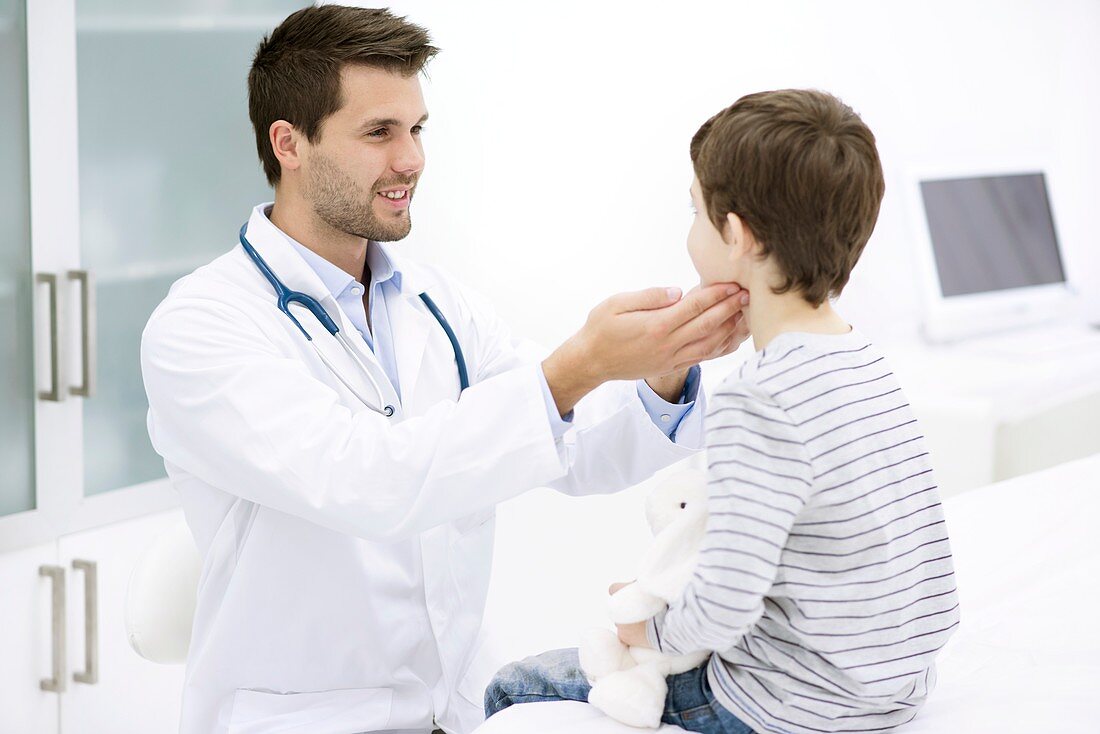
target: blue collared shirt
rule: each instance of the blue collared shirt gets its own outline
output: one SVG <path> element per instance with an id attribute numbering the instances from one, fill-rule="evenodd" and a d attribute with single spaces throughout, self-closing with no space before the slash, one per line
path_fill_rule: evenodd
<path id="1" fill-rule="evenodd" d="M 402 273 L 395 269 L 381 248 L 370 245 L 367 250 L 367 264 L 371 277 L 369 301 L 373 331 L 368 326 L 363 298 L 366 288 L 360 281 L 284 233 L 288 241 L 316 274 L 374 353 L 398 395 L 401 394 L 392 334 L 387 307 L 387 299 L 396 298 L 400 295 Z"/>
<path id="2" fill-rule="evenodd" d="M 354 277 L 283 233 L 287 240 L 316 274 L 374 353 L 398 395 L 401 393 L 394 349 L 394 342 L 386 302 L 400 295 L 402 274 L 386 256 L 383 250 L 372 243 L 367 247 L 367 264 L 370 274 L 370 328 L 367 321 L 363 298 L 366 287 Z M 644 407 L 656 426 L 668 437 L 673 438 L 677 427 L 694 407 L 700 384 L 700 368 L 696 365 L 689 372 L 678 404 L 669 403 L 656 394 L 644 380 L 637 381 L 637 390 Z M 570 427 L 573 413 L 561 418 L 544 375 L 540 372 L 549 421 L 555 438 L 561 437 Z"/>

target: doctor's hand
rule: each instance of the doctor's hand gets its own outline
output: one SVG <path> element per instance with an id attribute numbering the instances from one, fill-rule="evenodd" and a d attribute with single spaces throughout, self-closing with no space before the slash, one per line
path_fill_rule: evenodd
<path id="1" fill-rule="evenodd" d="M 725 332 L 716 336 L 726 338 L 718 342 L 718 346 L 708 355 L 704 357 L 701 361 L 719 358 L 735 351 L 749 336 L 748 326 L 743 310 L 738 310 L 729 322 L 719 328 Z M 666 374 L 644 377 L 645 381 L 654 392 L 669 403 L 677 403 L 682 395 L 689 368 L 694 365 Z M 742 308 L 749 303 L 749 292 L 741 290 L 739 296 Z M 696 286 L 681 303 L 685 301 L 689 302 L 702 286 Z M 738 287 L 736 283 L 723 284 Z"/>
<path id="2" fill-rule="evenodd" d="M 682 386 L 682 376 L 692 365 L 732 352 L 747 336 L 742 311 L 749 295 L 735 284 L 715 284 L 696 288 L 682 298 L 679 289 L 654 288 L 612 296 L 592 310 L 584 326 L 542 363 L 545 376 L 560 413 L 566 415 L 583 396 L 606 381 L 643 379 L 670 376 Z"/>

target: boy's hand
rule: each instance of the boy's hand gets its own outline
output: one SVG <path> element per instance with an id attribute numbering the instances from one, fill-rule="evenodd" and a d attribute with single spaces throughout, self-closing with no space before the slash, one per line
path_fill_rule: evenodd
<path id="1" fill-rule="evenodd" d="M 616 625 L 619 640 L 626 645 L 634 647 L 648 648 L 652 649 L 647 636 L 646 631 L 647 621 L 633 623 Z"/>
<path id="2" fill-rule="evenodd" d="M 630 584 L 634 583 L 634 581 L 629 582 L 619 582 L 611 584 L 608 591 L 609 595 L 613 595 Z"/>
<path id="3" fill-rule="evenodd" d="M 616 625 L 618 637 L 623 643 L 631 646 L 640 647 L 651 648 L 646 633 L 646 621 L 624 625 Z M 613 595 L 630 584 L 634 583 L 634 581 L 629 582 L 612 583 L 609 588 L 609 595 Z"/>

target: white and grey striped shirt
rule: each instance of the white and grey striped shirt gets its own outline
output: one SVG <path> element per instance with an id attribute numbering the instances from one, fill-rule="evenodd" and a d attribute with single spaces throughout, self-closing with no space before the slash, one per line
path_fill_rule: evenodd
<path id="1" fill-rule="evenodd" d="M 915 418 L 882 354 L 856 331 L 843 335 L 781 334 L 727 379 L 715 393 L 706 419 L 709 474 L 709 519 L 694 578 L 678 601 L 648 625 L 651 644 L 668 653 L 714 650 L 707 677 L 718 701 L 758 732 L 880 732 L 911 720 L 936 682 L 933 659 L 960 621 L 947 532 L 927 449 Z"/>

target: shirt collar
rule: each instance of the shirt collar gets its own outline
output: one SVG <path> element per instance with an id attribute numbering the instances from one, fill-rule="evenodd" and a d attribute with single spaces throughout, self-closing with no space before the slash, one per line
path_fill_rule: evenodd
<path id="1" fill-rule="evenodd" d="M 380 242 L 370 241 L 368 245 L 367 256 L 367 264 L 371 272 L 372 280 L 380 284 L 392 279 L 396 288 L 401 291 L 402 285 L 402 274 Z"/>
<path id="2" fill-rule="evenodd" d="M 333 297 L 338 299 L 354 284 L 362 285 L 356 278 L 303 245 L 281 230 L 275 227 L 316 274 Z M 402 275 L 382 247 L 377 242 L 369 241 L 367 251 L 367 264 L 370 270 L 372 281 L 381 284 L 393 279 L 395 287 L 400 291 Z M 270 206 L 263 210 L 263 216 L 269 220 Z"/>

